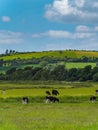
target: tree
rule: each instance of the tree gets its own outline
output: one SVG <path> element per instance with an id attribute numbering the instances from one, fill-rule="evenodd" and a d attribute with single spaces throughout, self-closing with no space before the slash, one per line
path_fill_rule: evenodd
<path id="1" fill-rule="evenodd" d="M 4 62 L 3 59 L 0 59 L 0 67 L 2 67 Z"/>
<path id="2" fill-rule="evenodd" d="M 43 67 L 44 67 L 48 64 L 47 61 L 42 61 L 41 63 L 40 61 L 40 66 Z"/>
<path id="3" fill-rule="evenodd" d="M 12 75 L 16 70 L 16 67 L 14 67 L 6 71 L 7 76 L 8 75 Z"/>
<path id="4" fill-rule="evenodd" d="M 78 78 L 77 72 L 78 72 L 77 68 L 72 68 L 70 69 L 69 69 L 67 77 L 67 80 L 71 81 L 75 81 L 78 80 L 77 76 Z"/>
<path id="5" fill-rule="evenodd" d="M 67 76 L 67 70 L 65 70 L 65 65 L 59 65 L 57 66 L 51 71 L 50 76 L 52 79 L 53 80 L 65 80 Z"/>
<path id="6" fill-rule="evenodd" d="M 5 54 L 6 55 L 8 55 L 9 52 L 8 49 L 6 49 Z"/>
<path id="7" fill-rule="evenodd" d="M 97 73 L 93 75 L 93 81 L 96 82 L 98 81 L 98 71 Z"/>

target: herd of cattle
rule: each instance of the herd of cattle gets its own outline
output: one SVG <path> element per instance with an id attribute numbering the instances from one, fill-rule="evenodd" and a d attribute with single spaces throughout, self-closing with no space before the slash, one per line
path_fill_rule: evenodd
<path id="1" fill-rule="evenodd" d="M 92 96 L 91 95 L 90 100 L 92 103 L 96 101 L 97 97 L 96 96 Z M 97 96 L 98 94 L 98 90 L 95 90 L 96 94 Z"/>
<path id="2" fill-rule="evenodd" d="M 59 102 L 59 98 L 58 100 L 57 95 L 59 95 L 59 92 L 56 90 L 52 90 L 52 92 L 46 91 L 46 95 L 45 100 L 46 103 L 52 103 Z M 27 104 L 29 101 L 28 97 L 23 97 L 22 102 L 24 103 L 22 104 Z"/>
<path id="3" fill-rule="evenodd" d="M 59 93 L 58 91 L 53 89 L 51 92 L 49 91 L 44 92 L 46 93 L 45 102 L 48 103 L 52 103 L 59 102 L 59 98 L 56 97 L 60 94 Z M 29 102 L 29 98 L 27 96 L 22 98 L 22 102 L 23 104 L 27 104 Z M 96 101 L 97 98 L 98 97 L 94 95 L 90 97 L 90 100 L 92 103 Z M 5 94 L 7 92 L 4 90 L 2 90 L 2 94 Z M 98 90 L 95 90 L 96 94 L 97 95 L 98 95 Z"/>

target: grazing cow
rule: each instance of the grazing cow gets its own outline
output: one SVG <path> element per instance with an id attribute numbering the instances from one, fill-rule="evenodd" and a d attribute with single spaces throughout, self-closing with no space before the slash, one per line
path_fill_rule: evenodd
<path id="1" fill-rule="evenodd" d="M 46 91 L 46 93 L 48 96 L 52 94 L 48 91 Z"/>
<path id="2" fill-rule="evenodd" d="M 96 96 L 92 96 L 91 95 L 90 100 L 92 103 L 96 101 Z"/>
<path id="3" fill-rule="evenodd" d="M 50 102 L 51 103 L 59 102 L 59 99 L 55 97 L 51 96 L 46 96 L 46 103 Z"/>
<path id="4" fill-rule="evenodd" d="M 27 104 L 29 102 L 28 97 L 23 97 L 22 102 L 24 103 L 22 104 Z"/>
<path id="5" fill-rule="evenodd" d="M 6 90 L 2 90 L 2 94 L 5 94 L 6 92 Z"/>
<path id="6" fill-rule="evenodd" d="M 98 94 L 98 90 L 96 90 L 96 94 Z"/>
<path id="7" fill-rule="evenodd" d="M 55 96 L 59 95 L 59 92 L 56 90 L 52 90 L 52 95 L 56 95 Z"/>

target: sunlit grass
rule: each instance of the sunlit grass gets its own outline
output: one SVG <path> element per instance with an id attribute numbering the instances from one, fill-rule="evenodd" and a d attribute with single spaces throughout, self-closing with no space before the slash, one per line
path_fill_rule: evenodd
<path id="1" fill-rule="evenodd" d="M 15 130 L 13 129 L 17 128 L 17 130 L 32 130 L 30 129 L 37 130 L 65 130 L 63 129 L 70 130 L 97 130 L 98 128 L 98 107 L 98 103 L 80 103 L 76 104 L 72 103 L 58 104 L 43 104 L 45 103 L 37 104 L 33 104 L 23 105 L 18 103 L 13 104 L 9 103 L 2 103 L 4 104 L 0 104 L 0 112 L 2 113 L 0 116 L 0 121 L 2 122 L 6 122 L 6 123 L 10 122 L 9 126 L 7 129 L 4 123 L 0 126 L 1 128 L 0 130 Z M 2 128 L 5 127 L 5 129 Z"/>

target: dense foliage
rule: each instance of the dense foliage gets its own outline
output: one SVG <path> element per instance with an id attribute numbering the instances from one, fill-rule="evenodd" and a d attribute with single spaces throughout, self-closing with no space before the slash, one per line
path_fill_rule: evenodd
<path id="1" fill-rule="evenodd" d="M 83 68 L 76 68 L 66 69 L 64 65 L 58 65 L 54 67 L 54 68 L 50 66 L 50 67 L 45 66 L 39 67 L 34 67 L 34 68 L 29 66 L 24 68 L 25 69 L 18 69 L 14 67 L 9 69 L 10 70 L 7 70 L 5 74 L 0 74 L 0 80 L 46 80 L 44 81 L 48 80 L 52 80 L 65 81 L 96 81 L 94 82 L 98 81 L 98 67 L 96 67 L 92 68 L 91 65 L 89 65 Z"/>

